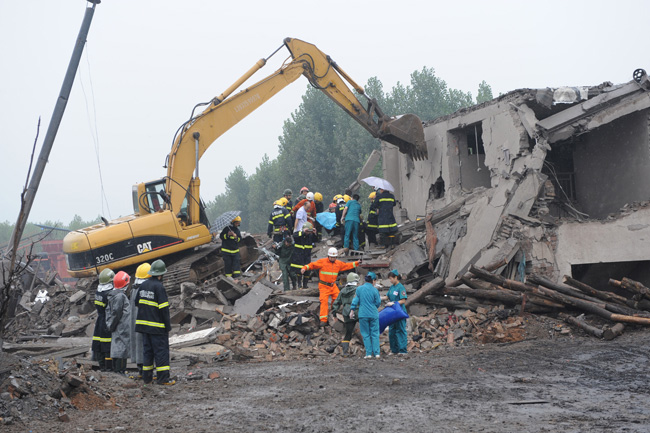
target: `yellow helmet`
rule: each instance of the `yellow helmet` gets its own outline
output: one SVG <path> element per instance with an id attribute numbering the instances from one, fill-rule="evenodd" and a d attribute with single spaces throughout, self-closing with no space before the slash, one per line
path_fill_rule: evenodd
<path id="1" fill-rule="evenodd" d="M 242 220 L 240 216 L 236 216 L 232 221 L 233 222 L 241 222 Z"/>
<path id="2" fill-rule="evenodd" d="M 136 271 L 135 275 L 137 279 L 146 279 L 150 277 L 148 273 L 151 267 L 152 266 L 148 263 L 144 263 L 140 265 L 139 265 Z"/>
<path id="3" fill-rule="evenodd" d="M 338 194 L 333 197 L 333 202 L 338 202 L 339 199 L 344 197 L 340 194 Z"/>
<path id="4" fill-rule="evenodd" d="M 346 195 L 343 196 L 343 198 L 346 203 L 350 200 L 351 200 L 351 197 L 350 196 L 346 194 Z"/>
<path id="5" fill-rule="evenodd" d="M 323 198 L 322 194 L 318 192 L 317 191 L 314 195 L 314 200 L 320 202 L 322 202 Z"/>
<path id="6" fill-rule="evenodd" d="M 374 191 L 370 193 L 368 197 L 369 199 L 373 199 L 374 200 L 376 196 L 376 192 Z"/>
<path id="7" fill-rule="evenodd" d="M 285 197 L 283 197 L 277 200 L 272 204 L 277 205 L 278 205 L 283 207 L 287 205 L 288 201 Z"/>

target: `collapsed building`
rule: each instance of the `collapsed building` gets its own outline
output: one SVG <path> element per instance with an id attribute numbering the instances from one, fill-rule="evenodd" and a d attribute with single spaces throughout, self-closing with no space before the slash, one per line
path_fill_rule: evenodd
<path id="1" fill-rule="evenodd" d="M 466 272 L 471 265 L 481 266 L 504 258 L 509 269 L 502 268 L 504 275 L 522 280 L 525 274 L 534 273 L 558 282 L 565 274 L 600 288 L 607 286 L 607 279 L 625 276 L 649 284 L 650 276 L 645 265 L 650 258 L 645 239 L 650 233 L 650 210 L 647 205 L 650 176 L 650 82 L 644 70 L 637 70 L 629 83 L 617 85 L 607 82 L 597 86 L 515 90 L 492 100 L 425 123 L 425 136 L 429 157 L 423 161 L 415 161 L 390 144 L 382 142 L 382 166 L 385 178 L 394 185 L 399 207 L 396 217 L 403 222 L 424 219 L 427 227 L 430 269 L 449 281 Z"/>

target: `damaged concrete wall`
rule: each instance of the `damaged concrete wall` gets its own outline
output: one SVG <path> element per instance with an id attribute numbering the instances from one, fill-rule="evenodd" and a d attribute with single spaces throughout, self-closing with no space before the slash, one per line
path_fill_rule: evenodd
<path id="1" fill-rule="evenodd" d="M 624 204 L 636 201 L 647 200 L 649 196 L 650 174 L 650 155 L 648 135 L 648 109 L 616 120 L 580 137 L 579 143 L 575 145 L 574 154 L 576 197 L 582 211 L 586 213 L 592 218 L 604 218 L 610 213 L 618 211 Z"/>
<path id="2" fill-rule="evenodd" d="M 642 208 L 618 219 L 604 223 L 600 221 L 565 223 L 558 227 L 558 243 L 556 255 L 556 265 L 560 275 L 571 275 L 571 265 L 604 263 L 642 261 L 650 259 L 650 252 L 648 248 L 648 241 L 650 241 L 650 208 Z"/>
<path id="3" fill-rule="evenodd" d="M 554 105 L 551 89 L 515 91 L 488 102 L 433 121 L 425 125 L 425 137 L 429 154 L 429 160 L 415 162 L 389 144 L 383 143 L 384 174 L 396 188 L 401 208 L 399 222 L 427 213 L 432 232 L 444 234 L 444 248 L 436 248 L 436 257 L 429 259 L 434 269 L 448 281 L 465 272 L 471 264 L 485 265 L 497 256 L 519 261 L 529 270 L 556 280 L 571 272 L 571 264 L 601 261 L 633 245 L 637 252 L 620 254 L 622 260 L 650 260 L 650 252 L 617 223 L 589 223 L 588 227 L 549 215 L 549 204 L 561 195 L 554 177 L 549 178 L 545 160 L 552 146 L 571 144 L 573 148 L 576 194 L 583 212 L 603 217 L 626 203 L 648 199 L 647 186 L 650 180 L 650 146 L 648 120 L 649 86 L 623 85 L 616 86 L 607 83 L 589 90 L 589 99 L 563 105 Z M 633 223 L 624 226 L 642 227 L 645 220 L 650 226 L 650 215 L 646 211 Z M 462 221 L 463 230 L 448 231 L 452 219 Z M 444 181 L 444 194 L 435 195 L 434 183 Z M 608 240 L 609 252 L 604 244 L 593 243 L 597 237 Z M 578 239 L 588 244 L 582 253 Z"/>

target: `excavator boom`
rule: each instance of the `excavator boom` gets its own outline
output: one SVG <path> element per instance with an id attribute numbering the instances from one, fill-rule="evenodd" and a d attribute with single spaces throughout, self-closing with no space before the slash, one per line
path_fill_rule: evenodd
<path id="1" fill-rule="evenodd" d="M 96 275 L 108 266 L 114 269 L 124 268 L 172 254 L 184 254 L 196 247 L 208 245 L 213 239 L 199 196 L 200 182 L 198 168 L 200 159 L 206 150 L 223 134 L 299 77 L 304 75 L 312 85 L 325 93 L 373 136 L 394 144 L 403 152 L 418 159 L 427 157 L 422 124 L 418 117 L 409 113 L 394 119 L 383 113 L 376 101 L 365 95 L 364 89 L 355 83 L 332 59 L 313 45 L 297 39 L 285 38 L 283 45 L 292 54 L 282 67 L 267 77 L 234 93 L 253 75 L 266 64 L 268 59 L 262 59 L 220 95 L 207 103 L 197 105 L 206 108 L 194 115 L 179 128 L 168 156 L 167 175 L 164 179 L 135 185 L 133 191 L 134 214 L 113 221 L 71 232 L 65 237 L 63 246 L 70 274 L 75 277 L 87 277 Z M 212 266 L 206 258 L 212 251 L 206 250 L 196 256 L 201 259 L 201 266 L 196 266 L 188 256 L 178 261 L 184 265 L 191 262 L 193 275 L 208 275 L 219 267 Z M 189 267 L 174 270 L 179 280 L 191 274 Z M 365 105 L 356 97 L 355 92 L 366 101 Z"/>

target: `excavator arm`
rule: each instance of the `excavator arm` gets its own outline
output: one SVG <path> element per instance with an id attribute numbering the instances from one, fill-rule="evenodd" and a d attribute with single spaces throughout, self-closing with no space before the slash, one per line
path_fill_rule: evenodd
<path id="1" fill-rule="evenodd" d="M 313 45 L 297 39 L 286 38 L 283 43 L 291 53 L 291 60 L 269 76 L 231 96 L 230 95 L 255 73 L 265 65 L 268 58 L 259 60 L 251 69 L 218 97 L 214 98 L 203 111 L 182 125 L 176 136 L 168 159 L 166 189 L 169 196 L 168 204 L 173 212 L 178 212 L 187 194 L 190 208 L 190 224 L 198 222 L 199 188 L 198 161 L 215 140 L 303 74 L 312 85 L 325 93 L 373 136 L 396 145 L 403 152 L 417 159 L 423 159 L 427 156 L 422 123 L 416 115 L 408 114 L 395 119 L 385 115 L 374 100 L 367 97 L 363 88 L 358 85 L 328 56 Z M 363 105 L 348 86 L 346 80 L 357 93 L 367 99 L 367 106 Z"/>

